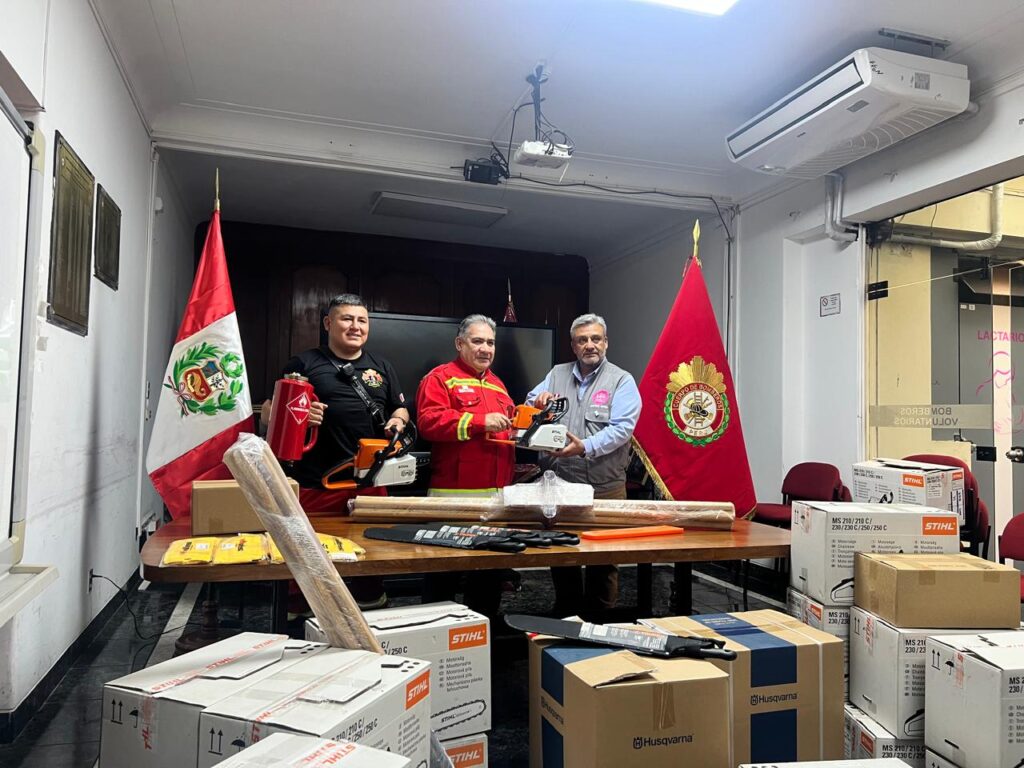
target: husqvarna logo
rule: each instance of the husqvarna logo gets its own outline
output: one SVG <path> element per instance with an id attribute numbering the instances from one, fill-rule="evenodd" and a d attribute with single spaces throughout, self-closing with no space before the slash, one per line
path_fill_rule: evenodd
<path id="1" fill-rule="evenodd" d="M 925 535 L 958 535 L 958 525 L 956 519 L 952 518 L 933 516 L 926 516 L 922 518 L 922 533 Z"/>

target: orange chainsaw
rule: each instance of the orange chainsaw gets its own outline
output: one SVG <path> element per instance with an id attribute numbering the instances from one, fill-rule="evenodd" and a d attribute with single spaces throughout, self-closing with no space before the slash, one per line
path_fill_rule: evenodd
<path id="1" fill-rule="evenodd" d="M 551 399 L 543 409 L 527 405 L 516 405 L 511 421 L 514 438 L 510 440 L 499 440 L 488 435 L 487 439 L 531 450 L 542 451 L 553 451 L 563 449 L 567 443 L 567 426 L 558 423 L 568 410 L 568 399 L 564 397 Z"/>
<path id="2" fill-rule="evenodd" d="M 325 472 L 321 481 L 324 488 L 332 490 L 341 489 L 357 489 L 410 484 L 415 481 L 417 468 L 427 463 L 430 459 L 418 457 L 411 452 L 417 438 L 417 431 L 411 420 L 402 433 L 392 432 L 390 439 L 359 439 L 356 454 Z"/>

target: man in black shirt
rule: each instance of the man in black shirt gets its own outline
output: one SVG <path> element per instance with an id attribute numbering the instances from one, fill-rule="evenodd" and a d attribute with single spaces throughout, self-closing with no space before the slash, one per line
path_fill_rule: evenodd
<path id="1" fill-rule="evenodd" d="M 390 363 L 364 349 L 369 335 L 369 321 L 367 309 L 361 297 L 354 294 L 341 294 L 330 301 L 324 323 L 328 336 L 327 344 L 301 353 L 287 362 L 281 374 L 298 373 L 309 379 L 320 402 L 310 405 L 309 425 L 320 427 L 316 445 L 289 471 L 300 485 L 300 502 L 309 517 L 347 515 L 347 501 L 355 495 L 356 491 L 324 489 L 320 481 L 324 473 L 355 454 L 361 438 L 381 438 L 392 431 L 402 432 L 410 417 L 398 378 Z M 386 601 L 381 577 L 348 579 L 350 588 L 361 605 L 368 608 L 382 607 Z M 372 413 L 342 370 L 346 363 L 351 364 L 375 406 L 376 414 Z M 384 495 L 385 489 L 367 489 L 360 493 Z M 267 400 L 260 414 L 269 414 L 272 404 Z"/>

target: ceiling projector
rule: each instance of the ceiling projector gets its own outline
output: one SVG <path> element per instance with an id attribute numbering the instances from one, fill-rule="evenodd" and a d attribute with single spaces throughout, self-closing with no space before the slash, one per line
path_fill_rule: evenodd
<path id="1" fill-rule="evenodd" d="M 536 140 L 522 142 L 516 151 L 514 160 L 517 164 L 537 167 L 552 168 L 560 168 L 567 164 L 571 158 L 572 149 L 570 145 L 554 143 L 549 141 Z"/>

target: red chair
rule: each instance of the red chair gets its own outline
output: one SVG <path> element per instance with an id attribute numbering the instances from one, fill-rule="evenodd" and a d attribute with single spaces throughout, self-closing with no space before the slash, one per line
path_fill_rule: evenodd
<path id="1" fill-rule="evenodd" d="M 756 503 L 754 521 L 785 528 L 789 528 L 791 524 L 791 503 L 796 500 L 819 501 L 834 501 L 849 500 L 850 496 L 848 489 L 843 485 L 838 468 L 830 464 L 817 462 L 805 462 L 793 466 L 786 475 L 781 490 L 783 499 L 781 504 L 765 503 Z"/>
<path id="2" fill-rule="evenodd" d="M 1017 561 L 1024 560 L 1024 515 L 1018 514 L 1009 520 L 997 542 L 998 554 L 998 561 L 1003 564 L 1007 558 Z M 1021 573 L 1021 599 L 1024 603 L 1024 573 Z"/>
<path id="3" fill-rule="evenodd" d="M 969 466 L 959 458 L 947 455 L 929 454 L 918 454 L 904 457 L 904 460 L 958 467 L 964 471 L 965 500 L 964 504 L 965 514 L 964 523 L 961 527 L 961 538 L 968 543 L 966 549 L 973 554 L 978 555 L 984 550 L 985 554 L 980 556 L 987 557 L 989 532 L 990 530 L 988 509 L 980 497 L 979 485 Z M 984 506 L 984 525 L 982 525 L 982 510 Z"/>

